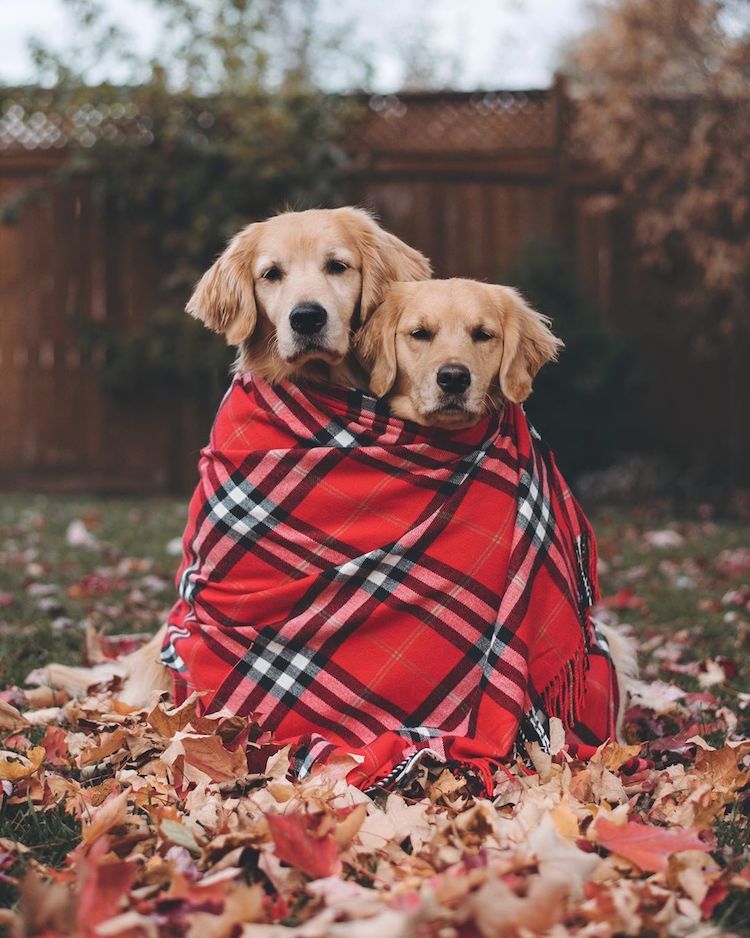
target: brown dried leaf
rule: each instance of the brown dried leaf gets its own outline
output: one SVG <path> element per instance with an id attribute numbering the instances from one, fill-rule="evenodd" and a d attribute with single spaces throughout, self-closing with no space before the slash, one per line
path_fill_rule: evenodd
<path id="1" fill-rule="evenodd" d="M 86 847 L 94 843 L 97 839 L 122 823 L 126 816 L 129 792 L 124 791 L 118 795 L 112 796 L 89 814 L 84 822 L 82 830 L 82 846 Z"/>
<path id="2" fill-rule="evenodd" d="M 518 896 L 502 880 L 494 880 L 485 884 L 471 898 L 469 906 L 473 915 L 474 924 L 482 938 L 514 938 L 520 934 L 539 935 L 545 934 L 562 919 L 565 909 L 564 903 L 568 893 L 566 882 L 546 879 L 541 876 L 531 876 L 527 894 L 523 897 Z"/>
<path id="3" fill-rule="evenodd" d="M 41 767 L 45 757 L 45 750 L 42 746 L 32 748 L 22 755 L 14 752 L 0 750 L 0 780 L 17 781 L 35 774 Z"/>
<path id="4" fill-rule="evenodd" d="M 162 755 L 162 760 L 170 766 L 180 760 L 185 783 L 205 784 L 211 782 L 219 783 L 233 781 L 244 776 L 247 772 L 247 759 L 244 751 L 241 747 L 233 751 L 226 749 L 218 736 L 195 735 L 179 731 L 175 734 L 170 745 Z"/>
<path id="5" fill-rule="evenodd" d="M 639 755 L 642 748 L 641 744 L 629 745 L 622 745 L 613 741 L 609 741 L 599 748 L 592 758 L 591 762 L 599 763 L 605 768 L 612 772 L 616 772 L 626 763 Z"/>
<path id="6" fill-rule="evenodd" d="M 118 729 L 109 734 L 103 734 L 98 745 L 85 750 L 80 759 L 80 764 L 83 766 L 94 764 L 122 749 L 125 741 L 126 733 L 124 729 Z"/>
<path id="7" fill-rule="evenodd" d="M 22 714 L 13 706 L 0 698 L 0 730 L 16 730 L 29 726 L 28 722 Z"/>

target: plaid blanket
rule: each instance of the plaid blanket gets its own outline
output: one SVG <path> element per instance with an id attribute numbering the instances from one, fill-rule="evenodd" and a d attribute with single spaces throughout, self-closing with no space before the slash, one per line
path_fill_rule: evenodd
<path id="1" fill-rule="evenodd" d="M 528 424 L 521 406 L 512 404 L 468 430 L 449 433 L 393 418 L 384 403 L 347 388 L 317 389 L 239 375 L 226 394 L 199 465 L 200 480 L 190 504 L 177 602 L 171 613 L 162 659 L 173 671 L 177 702 L 197 689 L 207 710 L 254 714 L 278 744 L 294 744 L 299 775 L 337 754 L 351 753 L 360 761 L 349 780 L 364 787 L 397 783 L 422 755 L 475 767 L 489 788 L 496 766 L 529 740 L 547 745 L 547 717 L 558 716 L 568 729 L 570 744 L 584 754 L 613 734 L 618 695 L 610 659 L 590 620 L 589 609 L 597 595 L 595 543 L 589 526 L 547 449 Z"/>

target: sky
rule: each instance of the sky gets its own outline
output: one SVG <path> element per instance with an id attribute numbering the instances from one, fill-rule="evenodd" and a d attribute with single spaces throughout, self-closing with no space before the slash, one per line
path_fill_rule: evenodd
<path id="1" fill-rule="evenodd" d="M 450 84 L 458 88 L 535 88 L 549 85 L 565 43 L 584 30 L 588 21 L 589 0 L 374 0 L 321 0 L 324 17 L 344 18 L 354 25 L 353 42 L 367 44 L 374 69 L 373 90 L 387 92 L 398 90 L 403 78 L 403 57 L 398 51 L 405 44 L 419 45 L 424 26 L 431 32 L 429 43 L 438 53 L 438 60 Z M 73 37 L 71 21 L 62 0 L 0 0 L 0 83 L 17 84 L 33 82 L 34 74 L 26 46 L 33 34 L 49 42 L 67 44 Z M 143 0 L 103 0 L 136 36 L 143 49 L 149 49 L 158 30 L 158 18 Z M 117 80 L 116 73 L 97 77 Z"/>

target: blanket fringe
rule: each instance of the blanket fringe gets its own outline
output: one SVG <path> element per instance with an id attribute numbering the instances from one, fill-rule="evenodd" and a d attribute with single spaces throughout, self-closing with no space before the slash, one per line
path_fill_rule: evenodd
<path id="1" fill-rule="evenodd" d="M 589 664 L 589 657 L 583 645 L 544 690 L 542 696 L 544 708 L 548 716 L 560 718 L 566 728 L 572 728 L 579 721 L 586 690 L 586 680 Z"/>

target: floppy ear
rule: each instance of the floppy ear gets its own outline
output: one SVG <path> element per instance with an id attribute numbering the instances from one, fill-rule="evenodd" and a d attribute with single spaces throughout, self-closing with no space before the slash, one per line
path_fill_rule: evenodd
<path id="1" fill-rule="evenodd" d="M 401 313 L 401 303 L 396 291 L 391 290 L 387 295 L 383 303 L 376 309 L 363 327 L 356 333 L 354 347 L 358 358 L 369 375 L 369 388 L 376 397 L 383 397 L 393 388 L 397 375 L 396 338 L 397 328 Z"/>
<path id="2" fill-rule="evenodd" d="M 564 343 L 549 330 L 550 319 L 529 307 L 517 291 L 507 287 L 494 287 L 498 292 L 499 309 L 503 318 L 503 336 L 504 344 L 500 372 L 500 384 L 502 392 L 508 400 L 518 403 L 523 402 L 531 393 L 533 380 L 543 365 L 556 359 Z"/>
<path id="3" fill-rule="evenodd" d="M 186 306 L 186 312 L 203 321 L 207 327 L 216 332 L 224 334 L 228 345 L 238 345 L 252 334 L 257 318 L 252 267 L 258 225 L 250 225 L 235 236 L 224 252 L 201 278 Z"/>
<path id="4" fill-rule="evenodd" d="M 422 254 L 379 226 L 366 211 L 354 208 L 346 208 L 339 210 L 345 213 L 354 230 L 362 260 L 362 286 L 360 310 L 360 320 L 363 324 L 382 302 L 391 283 L 430 279 L 432 272 L 430 261 Z"/>

